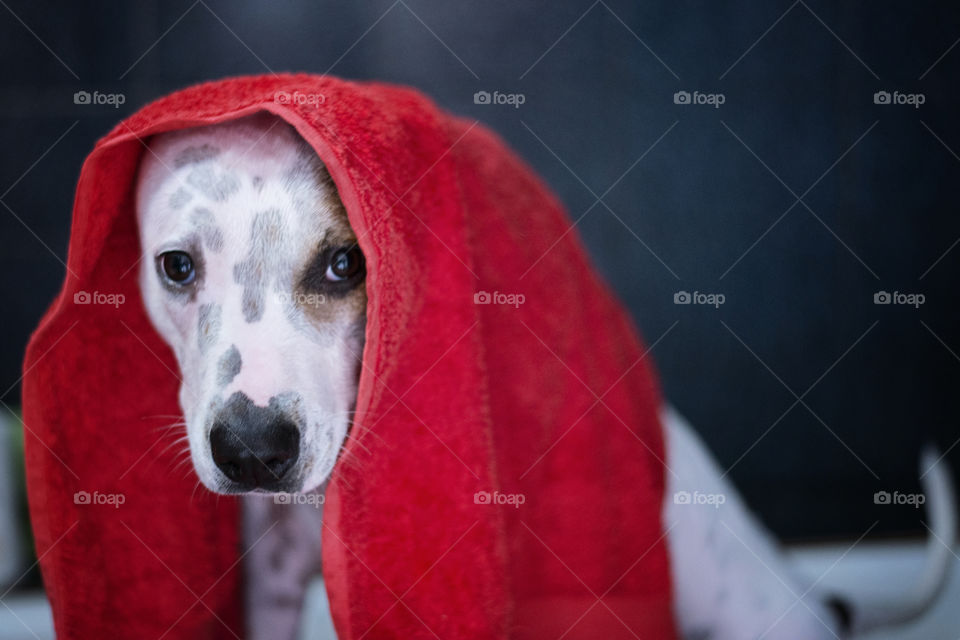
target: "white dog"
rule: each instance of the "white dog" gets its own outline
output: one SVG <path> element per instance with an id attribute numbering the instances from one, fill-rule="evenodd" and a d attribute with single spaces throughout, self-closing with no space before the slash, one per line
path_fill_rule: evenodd
<path id="1" fill-rule="evenodd" d="M 182 375 L 180 397 L 193 464 L 202 483 L 217 493 L 247 494 L 245 535 L 256 540 L 275 520 L 282 520 L 248 555 L 250 630 L 255 637 L 293 637 L 306 585 L 319 568 L 318 508 L 291 508 L 256 495 L 280 492 L 321 494 L 350 426 L 364 341 L 366 299 L 364 259 L 330 176 L 312 149 L 282 120 L 262 113 L 233 122 L 157 135 L 144 154 L 135 197 L 143 257 L 139 281 L 149 317 L 176 354 Z M 693 431 L 674 411 L 662 411 L 670 470 L 663 515 L 668 534 L 679 629 L 687 639 L 736 640 L 811 640 L 841 637 L 850 631 L 904 620 L 924 610 L 939 591 L 951 554 L 942 544 L 930 556 L 926 587 L 904 598 L 900 606 L 879 610 L 841 605 L 845 601 L 800 580 L 771 537 L 752 516 Z M 925 485 L 935 532 L 944 540 L 953 540 L 955 527 L 950 482 L 942 466 L 934 466 Z"/>

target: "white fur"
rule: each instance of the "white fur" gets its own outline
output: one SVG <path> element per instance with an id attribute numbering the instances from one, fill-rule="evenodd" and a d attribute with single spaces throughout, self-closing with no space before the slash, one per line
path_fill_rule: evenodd
<path id="1" fill-rule="evenodd" d="M 808 593 L 778 548 L 777 543 L 749 511 L 731 483 L 725 478 L 696 433 L 676 411 L 667 406 L 661 416 L 666 438 L 668 474 L 663 513 L 671 556 L 672 577 L 675 588 L 675 608 L 681 631 L 685 637 L 715 640 L 817 640 L 837 637 L 836 622 L 821 601 L 819 593 Z"/>
<path id="2" fill-rule="evenodd" d="M 949 576 L 957 532 L 957 517 L 952 482 L 945 462 L 932 449 L 924 452 L 921 462 L 921 474 L 931 528 L 925 570 L 917 584 L 905 586 L 896 602 L 879 601 L 844 591 L 832 590 L 823 576 L 813 581 L 799 573 L 767 529 L 755 518 L 690 425 L 671 407 L 665 407 L 661 413 L 667 448 L 667 489 L 664 497 L 663 518 L 668 535 L 676 615 L 682 635 L 689 639 L 732 640 L 827 640 L 848 637 L 831 610 L 825 604 L 829 597 L 840 597 L 851 609 L 851 631 L 858 634 L 906 623 L 927 611 L 941 592 Z"/>

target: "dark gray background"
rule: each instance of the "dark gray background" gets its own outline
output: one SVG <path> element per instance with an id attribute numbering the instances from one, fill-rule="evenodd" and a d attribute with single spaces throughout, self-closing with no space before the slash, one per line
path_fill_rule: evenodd
<path id="1" fill-rule="evenodd" d="M 828 2 L 542 2 L 402 0 L 395 2 L 36 2 L 5 0 L 0 9 L 0 124 L 4 151 L 0 156 L 0 278 L 5 334 L 0 346 L 0 387 L 3 403 L 17 405 L 20 361 L 27 337 L 62 281 L 73 192 L 81 162 L 97 139 L 135 108 L 178 87 L 227 75 L 298 70 L 415 85 L 451 111 L 477 118 L 495 129 L 538 170 L 566 203 L 596 263 L 625 301 L 653 349 L 667 395 L 697 426 L 749 499 L 778 533 L 789 538 L 860 535 L 879 519 L 872 535 L 922 531 L 922 510 L 873 505 L 875 490 L 916 491 L 918 447 L 928 439 L 947 449 L 957 442 L 960 335 L 955 280 L 960 258 L 956 193 L 960 167 L 956 85 L 960 59 L 960 8 L 956 3 Z M 876 290 L 924 293 L 927 302 L 919 308 L 874 305 Z M 673 294 L 681 290 L 725 294 L 722 308 L 674 305 Z M 124 93 L 123 107 L 74 105 L 73 93 L 78 90 Z M 521 108 L 473 104 L 477 90 L 525 94 Z M 924 94 L 922 107 L 873 104 L 877 90 Z M 673 103 L 677 90 L 724 94 L 721 108 Z"/>

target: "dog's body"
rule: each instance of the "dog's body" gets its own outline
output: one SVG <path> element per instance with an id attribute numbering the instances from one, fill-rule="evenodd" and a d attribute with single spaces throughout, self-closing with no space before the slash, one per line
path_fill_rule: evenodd
<path id="1" fill-rule="evenodd" d="M 287 123 L 263 114 L 224 124 L 158 135 L 143 158 L 137 190 L 137 211 L 142 250 L 141 289 L 151 321 L 176 353 L 183 378 L 180 393 L 192 461 L 200 479 L 213 492 L 246 494 L 244 530 L 250 548 L 246 557 L 251 637 L 293 638 L 308 581 L 319 572 L 319 500 L 349 429 L 363 347 L 366 300 L 363 257 L 333 183 L 318 158 Z M 690 427 L 673 410 L 663 408 L 667 487 L 663 513 L 670 551 L 678 626 L 686 638 L 814 640 L 844 635 L 843 623 L 818 585 L 803 584 L 780 552 L 775 542 L 751 514 Z M 298 505 L 278 504 L 268 493 L 307 493 L 317 498 Z M 929 481 L 941 493 L 950 489 L 939 471 Z M 934 568 L 942 580 L 946 562 L 939 558 Z M 713 496 L 706 505 L 683 496 Z M 911 612 L 935 594 L 936 589 L 923 595 Z M 946 519 L 949 531 L 950 514 L 934 514 L 934 521 Z"/>

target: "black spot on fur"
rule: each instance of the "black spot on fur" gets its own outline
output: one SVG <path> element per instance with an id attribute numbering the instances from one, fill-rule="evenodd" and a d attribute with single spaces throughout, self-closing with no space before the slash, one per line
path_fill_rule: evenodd
<path id="1" fill-rule="evenodd" d="M 192 170 L 187 177 L 186 182 L 212 201 L 222 202 L 239 189 L 239 183 L 235 176 L 229 173 L 216 170 L 212 165 L 201 165 Z"/>
<path id="2" fill-rule="evenodd" d="M 204 144 L 199 146 L 194 146 L 188 147 L 179 153 L 174 160 L 174 168 L 179 168 L 191 164 L 196 164 L 214 158 L 220 154 L 220 149 L 209 144 Z"/>
<path id="3" fill-rule="evenodd" d="M 239 373 L 242 367 L 242 359 L 240 353 L 235 345 L 231 345 L 231 347 L 223 354 L 218 362 L 217 373 L 217 383 L 219 387 L 224 387 L 231 383 Z"/>
<path id="4" fill-rule="evenodd" d="M 851 629 L 853 618 L 853 610 L 849 603 L 841 597 L 837 596 L 831 596 L 826 601 L 827 606 L 834 614 L 840 625 L 840 628 L 844 633 L 840 635 L 846 635 Z"/>
<path id="5" fill-rule="evenodd" d="M 218 253 L 223 249 L 224 243 L 223 233 L 216 223 L 216 219 L 211 211 L 204 207 L 198 207 L 193 211 L 192 220 L 196 226 L 203 240 L 204 245 L 213 252 Z"/>
<path id="6" fill-rule="evenodd" d="M 246 258 L 234 266 L 234 279 L 243 289 L 241 304 L 245 320 L 252 323 L 261 319 L 264 311 L 266 290 L 271 276 L 279 273 L 281 234 L 281 215 L 279 209 L 269 209 L 255 214 L 251 230 L 250 249 Z"/>
<path id="7" fill-rule="evenodd" d="M 193 197 L 192 193 L 182 188 L 178 188 L 171 196 L 169 202 L 170 209 L 178 210 L 187 204 Z"/>
<path id="8" fill-rule="evenodd" d="M 216 341 L 218 336 L 221 325 L 221 309 L 220 305 L 210 303 L 201 305 L 199 309 L 198 324 L 198 346 L 201 353 L 205 353 Z"/>

